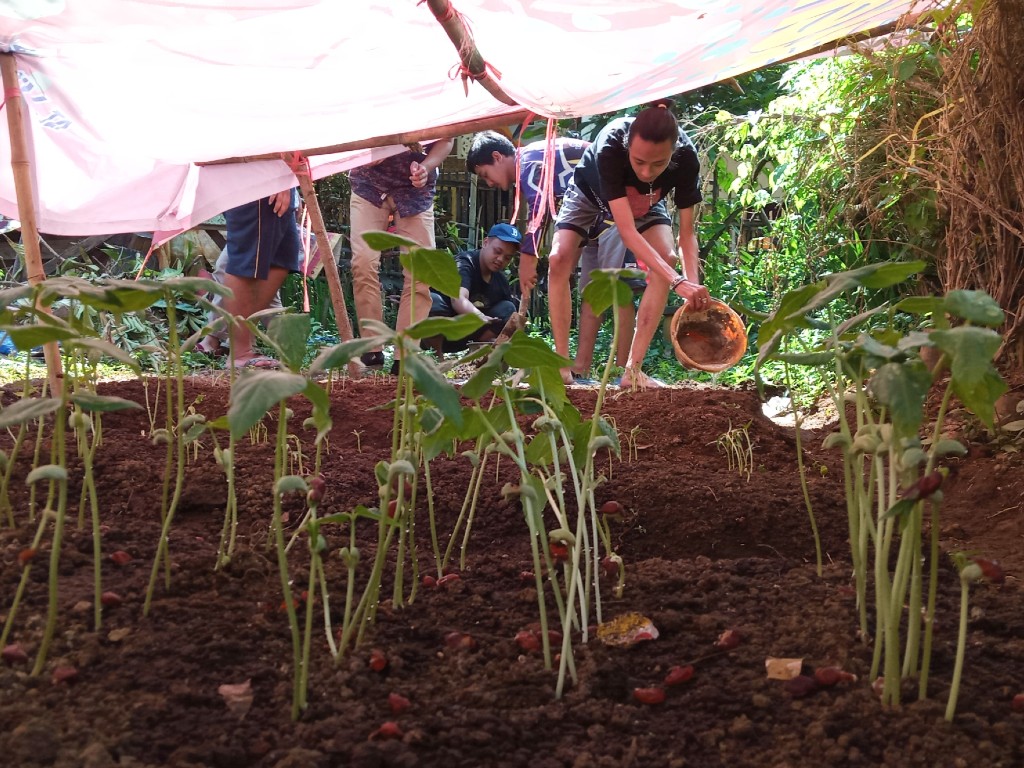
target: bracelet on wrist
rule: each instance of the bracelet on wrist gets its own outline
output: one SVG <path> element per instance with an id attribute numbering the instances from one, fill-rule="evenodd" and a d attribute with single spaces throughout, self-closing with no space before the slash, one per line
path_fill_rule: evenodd
<path id="1" fill-rule="evenodd" d="M 670 290 L 673 291 L 682 283 L 687 282 L 687 278 L 682 275 L 678 275 L 670 284 Z"/>

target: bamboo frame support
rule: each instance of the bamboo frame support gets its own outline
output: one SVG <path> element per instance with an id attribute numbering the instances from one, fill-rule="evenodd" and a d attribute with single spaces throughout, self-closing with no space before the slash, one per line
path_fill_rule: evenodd
<path id="1" fill-rule="evenodd" d="M 453 123 L 443 126 L 384 135 L 322 147 L 298 150 L 299 154 L 309 157 L 384 146 L 413 144 L 435 139 L 451 138 L 466 134 L 521 122 L 533 113 L 524 109 L 502 114 Z M 213 161 L 197 162 L 198 166 L 251 162 L 282 159 L 282 152 L 273 152 L 254 155 L 233 157 Z"/>
<path id="2" fill-rule="evenodd" d="M 477 82 L 496 99 L 504 104 L 513 105 L 518 104 L 506 94 L 489 72 L 485 61 L 476 45 L 471 32 L 467 28 L 461 16 L 453 10 L 449 0 L 427 0 L 427 4 L 433 14 L 457 49 L 463 68 L 464 76 Z"/>
<path id="3" fill-rule="evenodd" d="M 344 293 L 337 264 L 327 234 L 322 214 L 312 181 L 308 171 L 308 163 L 305 169 L 296 170 L 296 175 L 317 244 L 317 248 L 327 281 L 339 336 L 342 342 L 353 340 L 352 327 L 348 316 Z M 285 153 L 284 159 L 292 167 L 297 169 L 302 153 Z M 362 368 L 359 362 L 352 360 L 347 367 L 350 376 L 357 377 L 361 374 Z"/>
<path id="4" fill-rule="evenodd" d="M 17 75 L 17 63 L 13 53 L 0 53 L 0 63 L 11 150 L 11 161 L 19 219 L 21 226 L 26 272 L 31 285 L 36 286 L 45 279 L 40 250 L 40 237 L 36 222 L 34 201 L 35 197 L 25 127 L 25 115 Z M 49 385 L 51 396 L 59 398 L 63 396 L 63 374 L 59 348 L 57 342 L 50 342 L 43 345 Z M 41 307 L 37 300 L 36 309 L 48 313 L 49 307 Z"/>

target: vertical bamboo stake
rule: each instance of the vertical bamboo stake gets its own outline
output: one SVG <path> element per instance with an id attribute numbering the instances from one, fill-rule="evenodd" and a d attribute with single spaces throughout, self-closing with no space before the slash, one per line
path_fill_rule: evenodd
<path id="1" fill-rule="evenodd" d="M 350 341 L 353 337 L 339 272 L 327 234 L 307 163 L 301 153 L 285 153 L 284 157 L 295 172 L 310 220 L 310 225 L 316 238 L 318 251 L 321 255 L 321 261 L 327 280 L 339 335 L 342 341 Z M 348 363 L 349 376 L 357 377 L 362 373 L 361 365 L 355 359 Z"/>
<path id="2" fill-rule="evenodd" d="M 41 256 L 34 204 L 34 193 L 25 130 L 25 119 L 20 89 L 18 85 L 16 58 L 10 53 L 0 53 L 0 63 L 11 150 L 11 161 L 27 273 L 30 284 L 37 285 L 45 279 Z M 53 397 L 63 397 L 63 373 L 57 342 L 50 342 L 43 345 L 50 390 Z M 36 308 L 48 313 L 50 308 L 41 308 L 37 302 Z"/>

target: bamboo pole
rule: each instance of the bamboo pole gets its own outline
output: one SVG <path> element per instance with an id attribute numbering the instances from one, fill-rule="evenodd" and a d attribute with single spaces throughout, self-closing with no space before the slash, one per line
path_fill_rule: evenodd
<path id="1" fill-rule="evenodd" d="M 486 62 L 477 47 L 471 33 L 466 26 L 461 16 L 453 9 L 449 0 L 427 0 L 427 4 L 433 14 L 457 49 L 463 68 L 463 82 L 468 78 L 480 83 L 493 97 L 504 104 L 513 105 L 517 104 L 497 83 L 488 70 Z"/>
<path id="2" fill-rule="evenodd" d="M 434 139 L 451 138 L 465 134 L 520 122 L 533 113 L 524 109 L 493 116 L 472 119 L 437 127 L 385 135 L 352 141 L 330 146 L 299 150 L 298 153 L 307 157 L 384 146 L 413 144 Z M 232 157 L 213 161 L 197 162 L 198 166 L 252 162 L 266 160 L 276 160 L 282 157 L 281 151 L 256 155 Z"/>
<path id="3" fill-rule="evenodd" d="M 326 231 L 320 208 L 307 163 L 301 153 L 285 153 L 283 157 L 293 169 L 296 175 L 317 244 L 317 248 L 327 281 L 340 339 L 344 342 L 352 340 L 353 334 L 337 264 Z M 362 368 L 359 362 L 353 360 L 348 363 L 349 376 L 357 377 L 361 374 Z"/>
<path id="4" fill-rule="evenodd" d="M 31 168 L 25 130 L 25 117 L 20 89 L 18 84 L 16 59 L 12 53 L 0 53 L 0 63 L 11 150 L 11 161 L 26 270 L 30 284 L 34 286 L 42 282 L 45 278 L 41 257 L 39 232 L 37 228 Z M 51 396 L 59 398 L 63 396 L 63 373 L 58 344 L 54 341 L 43 345 L 44 354 Z M 36 299 L 36 310 L 50 313 L 49 307 L 42 307 Z"/>

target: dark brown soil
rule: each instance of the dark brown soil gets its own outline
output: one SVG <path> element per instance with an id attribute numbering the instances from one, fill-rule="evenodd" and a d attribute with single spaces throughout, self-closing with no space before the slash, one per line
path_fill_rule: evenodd
<path id="1" fill-rule="evenodd" d="M 612 398 L 607 407 L 632 455 L 608 463 L 598 501 L 617 498 L 629 513 L 613 532 L 628 572 L 623 599 L 605 598 L 605 618 L 635 610 L 653 619 L 661 637 L 623 649 L 592 641 L 575 649 L 581 682 L 556 701 L 554 676 L 536 655 L 522 655 L 513 636 L 538 621 L 536 597 L 519 575 L 531 567 L 523 514 L 498 493 L 513 476 L 508 461 L 484 485 L 461 579 L 442 589 L 420 589 L 412 606 L 395 610 L 385 601 L 364 645 L 333 666 L 322 632 L 314 638 L 309 708 L 297 723 L 289 720 L 292 651 L 274 553 L 267 548 L 273 449 L 243 440 L 235 460 L 240 479 L 240 551 L 228 569 L 213 570 L 227 488 L 207 444 L 188 469 L 185 495 L 170 536 L 171 586 L 159 586 L 150 615 L 143 618 L 142 603 L 158 537 L 163 449 L 150 445 L 145 411 L 107 414 L 96 469 L 104 534 L 104 588 L 120 595 L 123 604 L 106 610 L 102 631 L 91 629 L 92 548 L 90 534 L 72 526 L 60 560 L 60 627 L 44 674 L 28 676 L 45 619 L 47 555 L 40 552 L 10 639 L 27 651 L 29 663 L 0 666 L 0 763 L 7 766 L 290 766 L 601 767 L 648 766 L 1024 766 L 1024 713 L 1014 712 L 1010 700 L 1024 689 L 1024 594 L 1017 579 L 1024 564 L 1024 474 L 1021 456 L 976 443 L 947 483 L 941 534 L 945 549 L 983 552 L 1002 561 L 1009 575 L 1005 585 L 974 587 L 963 690 L 955 723 L 943 719 L 955 648 L 960 588 L 949 561 L 943 561 L 931 699 L 885 710 L 870 688 L 871 647 L 858 640 L 841 473 L 834 454 L 821 452 L 821 435 L 806 434 L 808 480 L 827 558 L 823 577 L 815 575 L 813 542 L 799 484 L 793 432 L 764 419 L 754 392 L 675 388 Z M 391 416 L 377 407 L 393 395 L 391 387 L 363 380 L 335 387 L 324 514 L 376 502 L 373 464 L 389 454 Z M 768 656 L 802 658 L 810 665 L 836 664 L 860 676 L 855 683 L 795 699 L 764 673 Z M 20 577 L 18 554 L 30 545 L 36 525 L 28 523 L 23 460 L 11 485 L 18 526 L 0 531 L 0 610 L 7 614 Z M 460 456 L 431 464 L 440 531 L 450 531 L 466 490 L 469 462 Z M 749 482 L 730 469 L 714 441 L 729 428 L 749 423 L 755 465 Z M 636 703 L 633 688 L 659 685 L 670 667 L 692 661 L 697 673 L 656 706 Z M 212 418 L 225 412 L 228 390 L 219 380 L 195 378 L 189 388 L 198 410 Z M 229 711 L 217 687 L 251 680 L 253 704 L 243 718 Z M 332 609 L 340 611 L 344 590 L 339 558 L 331 555 Z M 452 631 L 468 632 L 478 642 L 474 650 L 452 651 L 443 640 Z M 711 655 L 719 634 L 738 629 L 743 642 L 731 652 Z M 421 568 L 431 568 L 424 504 L 418 519 Z M 119 382 L 100 391 L 144 401 L 140 384 Z M 304 588 L 303 544 L 293 554 L 296 592 Z M 371 648 L 385 652 L 390 666 L 378 673 L 367 665 Z M 408 698 L 412 706 L 399 716 L 388 710 L 392 691 Z M 390 739 L 373 736 L 385 721 L 394 720 L 404 735 Z M 73 681 L 54 682 L 51 670 L 64 664 L 78 670 Z M 574 390 L 574 401 L 592 408 L 593 391 Z M 120 567 L 106 558 L 120 549 L 134 558 Z M 75 471 L 71 497 L 76 513 L 80 472 Z M 293 529 L 302 509 L 295 503 L 287 507 Z M 333 550 L 345 544 L 335 532 L 327 532 Z"/>

